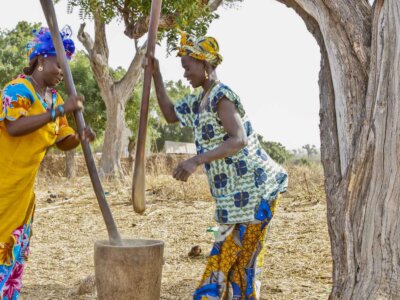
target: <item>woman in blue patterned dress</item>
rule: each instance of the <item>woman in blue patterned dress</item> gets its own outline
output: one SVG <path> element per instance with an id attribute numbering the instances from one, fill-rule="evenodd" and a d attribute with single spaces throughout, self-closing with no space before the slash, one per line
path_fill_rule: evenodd
<path id="1" fill-rule="evenodd" d="M 157 58 L 151 57 L 154 68 L 153 76 L 159 105 L 168 123 L 180 122 L 181 126 L 188 126 L 193 129 L 197 151 L 197 155 L 180 163 L 172 174 L 176 180 L 187 181 L 188 177 L 195 172 L 198 166 L 203 165 L 207 174 L 211 192 L 216 204 L 215 219 L 219 224 L 219 230 L 208 260 L 205 272 L 193 296 L 194 300 L 209 299 L 260 299 L 260 283 L 257 279 L 260 273 L 263 259 L 263 251 L 269 223 L 273 216 L 279 195 L 287 190 L 287 173 L 268 156 L 261 146 L 238 96 L 227 86 L 217 80 L 215 69 L 222 61 L 217 41 L 211 37 L 201 37 L 196 39 L 182 32 L 181 46 L 178 53 L 184 72 L 184 76 L 194 88 L 202 87 L 203 91 L 200 95 L 188 95 L 174 105 L 166 93 Z"/>

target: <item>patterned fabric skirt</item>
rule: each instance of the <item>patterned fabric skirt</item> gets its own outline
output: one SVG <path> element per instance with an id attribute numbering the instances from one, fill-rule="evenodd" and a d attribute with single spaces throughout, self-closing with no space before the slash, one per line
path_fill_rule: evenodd
<path id="1" fill-rule="evenodd" d="M 24 267 L 24 262 L 27 258 L 29 253 L 29 244 L 31 233 L 31 224 L 26 224 L 14 230 L 13 235 L 15 239 L 15 242 L 11 250 L 8 245 L 0 245 L 0 255 L 2 256 L 0 261 L 3 261 L 3 264 L 0 264 L 0 299 L 7 300 L 15 300 L 19 298 L 20 292 L 22 285 L 22 279 Z"/>
<path id="2" fill-rule="evenodd" d="M 254 300 L 259 299 L 261 283 L 257 278 L 260 276 L 263 263 L 264 253 L 264 247 L 269 226 L 268 225 L 275 211 L 277 199 L 269 204 L 265 201 L 262 202 L 256 217 L 258 221 L 248 223 L 228 225 L 220 225 L 216 239 L 207 262 L 207 266 L 201 281 L 197 289 L 193 295 L 193 300 Z"/>

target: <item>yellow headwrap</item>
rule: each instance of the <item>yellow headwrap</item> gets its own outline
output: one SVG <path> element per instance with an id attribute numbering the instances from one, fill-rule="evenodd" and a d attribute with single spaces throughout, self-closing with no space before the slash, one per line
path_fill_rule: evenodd
<path id="1" fill-rule="evenodd" d="M 196 39 L 192 36 L 188 35 L 186 32 L 180 31 L 181 37 L 181 45 L 178 49 L 178 56 L 185 56 L 187 55 L 200 60 L 206 61 L 214 66 L 218 66 L 222 62 L 223 58 L 219 53 L 219 47 L 218 43 L 215 38 L 211 37 L 201 37 Z"/>

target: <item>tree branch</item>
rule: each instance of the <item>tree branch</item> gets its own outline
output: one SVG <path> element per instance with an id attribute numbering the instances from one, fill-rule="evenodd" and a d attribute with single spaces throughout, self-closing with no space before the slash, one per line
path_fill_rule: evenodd
<path id="1" fill-rule="evenodd" d="M 323 0 L 324 3 L 333 15 L 335 20 L 343 27 L 352 46 L 354 53 L 367 73 L 368 71 L 370 57 L 371 35 L 371 22 L 372 10 L 370 5 L 367 0 L 356 1 L 338 0 Z"/>
<path id="2" fill-rule="evenodd" d="M 89 34 L 84 31 L 86 24 L 87 23 L 82 23 L 80 26 L 77 37 L 80 42 L 82 43 L 89 55 L 89 57 L 92 53 L 94 45 L 94 43 L 92 39 Z"/>
<path id="3" fill-rule="evenodd" d="M 128 91 L 132 91 L 137 82 L 138 79 L 142 71 L 142 61 L 145 56 L 147 45 L 147 41 L 139 48 L 131 62 L 130 66 L 121 80 L 115 83 L 115 88 L 116 94 L 122 95 Z M 127 101 L 129 97 L 122 97 L 121 95 L 120 100 Z"/>
<path id="4" fill-rule="evenodd" d="M 78 34 L 78 39 L 84 46 L 88 53 L 89 60 L 103 99 L 107 106 L 108 104 L 108 99 L 110 99 L 110 88 L 113 86 L 114 82 L 109 70 L 108 61 L 108 49 L 106 45 L 106 41 L 101 41 L 102 38 L 105 38 L 105 32 L 101 33 L 100 31 L 102 26 L 101 22 L 97 22 L 96 27 L 96 42 L 94 42 L 90 35 L 85 31 L 85 23 L 81 24 Z"/>
<path id="5" fill-rule="evenodd" d="M 321 70 L 319 75 L 320 97 L 320 123 L 321 145 L 321 159 L 324 165 L 326 175 L 326 192 L 328 199 L 332 198 L 335 191 L 342 180 L 340 155 L 339 145 L 339 138 L 337 128 L 335 97 L 334 87 L 332 81 L 332 73 L 330 68 L 328 55 L 323 35 L 319 25 L 315 18 L 311 14 L 311 10 L 307 11 L 294 0 L 276 0 L 293 9 L 303 20 L 308 30 L 314 37 L 320 47 L 321 53 Z"/>
<path id="6" fill-rule="evenodd" d="M 124 18 L 125 25 L 125 29 L 124 33 L 131 39 L 137 39 L 141 38 L 145 34 L 146 34 L 148 30 L 149 18 L 148 16 L 144 16 L 135 22 L 130 21 L 130 18 Z M 168 15 L 161 15 L 160 17 L 158 29 L 170 29 L 176 27 L 176 22 L 175 20 L 177 16 L 176 14 L 172 14 Z"/>
<path id="7" fill-rule="evenodd" d="M 344 0 L 276 0 L 283 3 L 295 3 L 316 20 L 321 26 L 324 24 L 340 24 L 342 31 L 346 36 L 351 46 L 352 51 L 357 58 L 364 70 L 365 76 L 367 76 L 370 56 L 370 46 L 371 42 L 370 38 L 372 9 L 367 0 L 352 1 Z M 325 28 L 321 28 L 321 30 L 324 35 L 330 29 L 327 27 Z M 327 16 L 331 20 L 327 22 Z M 293 5 L 289 5 L 290 7 L 294 7 Z"/>
<path id="8" fill-rule="evenodd" d="M 365 1 L 359 2 L 364 4 L 354 5 L 348 4 L 353 1 L 338 0 L 343 6 L 338 8 L 333 0 L 277 0 L 283 3 L 299 8 L 312 17 L 316 21 L 321 32 L 324 45 L 327 52 L 334 88 L 335 100 L 336 120 L 342 176 L 344 177 L 349 165 L 355 154 L 354 142 L 359 136 L 365 114 L 365 96 L 367 91 L 370 43 L 364 35 L 357 34 L 358 31 L 363 29 L 368 32 L 370 30 L 369 21 L 365 21 L 371 15 L 365 11 L 372 9 L 365 6 Z M 347 19 L 346 9 L 353 13 L 352 18 L 363 21 L 352 21 Z M 360 29 L 353 29 L 354 26 L 363 26 L 367 26 Z M 329 2 L 330 6 L 325 4 Z"/>
<path id="9" fill-rule="evenodd" d="M 95 36 L 94 47 L 94 51 L 99 54 L 105 59 L 107 64 L 108 64 L 109 52 L 107 41 L 105 24 L 100 15 L 99 11 L 97 10 L 93 12 L 94 21 L 95 25 Z"/>
<path id="10" fill-rule="evenodd" d="M 218 9 L 218 8 L 223 2 L 223 0 L 210 0 L 208 3 L 208 4 L 210 11 L 214 11 Z"/>
<path id="11" fill-rule="evenodd" d="M 135 49 L 137 53 L 139 50 L 138 40 L 136 39 L 134 41 L 135 45 Z"/>

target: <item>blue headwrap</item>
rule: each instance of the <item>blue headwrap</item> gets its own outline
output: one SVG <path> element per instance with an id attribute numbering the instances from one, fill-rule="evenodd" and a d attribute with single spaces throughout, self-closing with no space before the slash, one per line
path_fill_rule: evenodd
<path id="1" fill-rule="evenodd" d="M 56 56 L 56 51 L 52 41 L 51 36 L 49 29 L 45 27 L 42 27 L 38 30 L 33 30 L 32 35 L 33 33 L 34 39 L 28 43 L 26 49 L 30 61 L 37 56 L 41 55 L 45 57 L 50 56 Z M 61 30 L 60 35 L 62 39 L 66 54 L 67 59 L 71 59 L 72 56 L 75 51 L 75 46 L 73 40 L 71 39 L 72 33 L 70 26 L 66 26 Z"/>

